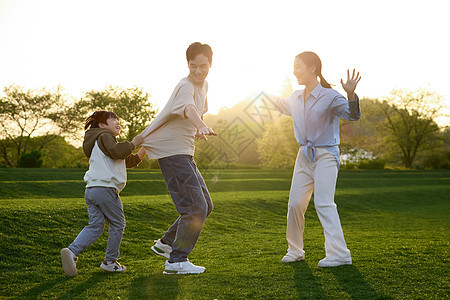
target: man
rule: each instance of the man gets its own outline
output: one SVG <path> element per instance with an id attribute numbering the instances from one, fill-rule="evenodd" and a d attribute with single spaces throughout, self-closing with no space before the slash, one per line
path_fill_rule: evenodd
<path id="1" fill-rule="evenodd" d="M 212 210 L 213 205 L 205 183 L 193 159 L 195 138 L 207 140 L 206 135 L 218 135 L 202 121 L 204 115 L 207 111 L 207 95 L 208 85 L 205 80 L 212 64 L 212 50 L 208 44 L 194 43 L 187 48 L 186 55 L 189 71 L 189 75 L 181 80 L 175 88 L 168 102 L 152 123 L 141 134 L 144 139 L 144 146 L 150 159 L 158 159 L 163 176 L 176 208 L 180 216 L 151 249 L 157 254 L 167 258 L 164 274 L 188 274 L 203 273 L 205 268 L 189 263 L 188 256 L 193 249 L 197 241 L 205 220 Z"/>

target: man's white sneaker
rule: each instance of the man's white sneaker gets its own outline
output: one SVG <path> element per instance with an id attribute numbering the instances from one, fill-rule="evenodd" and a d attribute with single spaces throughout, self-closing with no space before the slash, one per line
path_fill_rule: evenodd
<path id="1" fill-rule="evenodd" d="M 122 265 L 115 260 L 115 261 L 107 263 L 105 260 L 100 266 L 101 269 L 105 271 L 112 272 L 121 272 L 126 271 L 127 268 L 123 265 Z"/>
<path id="2" fill-rule="evenodd" d="M 318 267 L 335 267 L 343 265 L 351 265 L 352 263 L 352 262 L 351 258 L 347 259 L 340 260 L 336 260 L 324 258 L 325 259 L 320 260 L 318 264 Z"/>
<path id="3" fill-rule="evenodd" d="M 161 243 L 161 241 L 162 240 L 158 239 L 155 244 L 155 245 L 151 247 L 151 250 L 157 254 L 162 256 L 166 258 L 170 258 L 170 254 L 172 251 L 172 247 L 168 245 Z"/>
<path id="4" fill-rule="evenodd" d="M 66 275 L 70 277 L 74 277 L 78 274 L 77 273 L 76 263 L 78 259 L 75 255 L 71 250 L 67 248 L 63 248 L 61 251 L 61 256 L 63 269 Z"/>
<path id="5" fill-rule="evenodd" d="M 282 258 L 282 263 L 288 263 L 298 261 L 304 260 L 304 256 L 297 255 L 293 253 L 289 252 Z"/>
<path id="6" fill-rule="evenodd" d="M 165 270 L 162 274 L 197 274 L 204 273 L 206 269 L 204 268 L 206 267 L 196 266 L 188 261 L 180 262 L 168 263 L 170 262 L 166 261 L 165 266 Z"/>

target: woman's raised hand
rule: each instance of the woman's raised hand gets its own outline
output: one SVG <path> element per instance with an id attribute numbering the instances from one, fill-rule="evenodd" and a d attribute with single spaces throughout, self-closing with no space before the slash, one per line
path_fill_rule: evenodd
<path id="1" fill-rule="evenodd" d="M 358 71 L 357 74 L 355 69 L 353 69 L 353 72 L 351 78 L 350 76 L 350 72 L 351 71 L 347 70 L 347 81 L 345 84 L 341 78 L 341 83 L 343 88 L 346 92 L 348 95 L 349 100 L 353 100 L 354 98 L 354 93 L 355 89 L 361 78 L 361 77 Z M 356 72 L 356 76 L 355 74 Z"/>

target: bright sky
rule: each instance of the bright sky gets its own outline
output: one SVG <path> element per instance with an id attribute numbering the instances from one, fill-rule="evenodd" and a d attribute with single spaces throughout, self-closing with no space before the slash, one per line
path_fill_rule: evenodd
<path id="1" fill-rule="evenodd" d="M 343 93 L 338 81 L 346 74 L 346 69 L 355 67 L 361 71 L 362 79 L 357 89 L 359 96 L 384 97 L 394 88 L 428 88 L 444 96 L 444 101 L 450 107 L 450 86 L 448 73 L 450 66 L 450 43 L 447 38 L 450 27 L 447 1 L 384 0 L 378 1 L 259 1 L 178 1 L 46 0 L 0 0 L 0 86 L 18 84 L 27 88 L 52 87 L 61 84 L 69 94 L 79 98 L 88 89 L 101 89 L 108 85 L 142 86 L 151 94 L 158 105 L 163 105 L 168 99 L 175 85 L 188 71 L 184 52 L 190 43 L 197 41 L 210 44 L 214 50 L 213 65 L 208 80 L 210 88 L 208 98 L 211 113 L 217 112 L 220 107 L 233 105 L 254 93 L 265 92 L 275 94 L 280 93 L 286 76 L 295 82 L 292 72 L 294 55 L 307 50 L 316 52 L 322 59 L 324 77 Z"/>

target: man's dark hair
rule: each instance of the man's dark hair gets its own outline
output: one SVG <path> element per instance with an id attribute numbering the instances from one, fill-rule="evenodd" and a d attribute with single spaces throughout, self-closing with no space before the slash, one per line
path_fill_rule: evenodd
<path id="1" fill-rule="evenodd" d="M 202 54 L 206 56 L 207 57 L 210 64 L 212 64 L 212 58 L 213 52 L 211 48 L 208 44 L 204 44 L 197 42 L 195 42 L 190 45 L 186 51 L 186 57 L 189 64 L 189 61 L 195 59 L 195 58 L 198 54 Z"/>
<path id="2" fill-rule="evenodd" d="M 89 128 L 99 128 L 99 123 L 101 123 L 107 125 L 107 120 L 111 118 L 113 118 L 119 120 L 119 118 L 114 112 L 108 111 L 96 111 L 86 119 L 85 124 L 85 131 Z"/>

